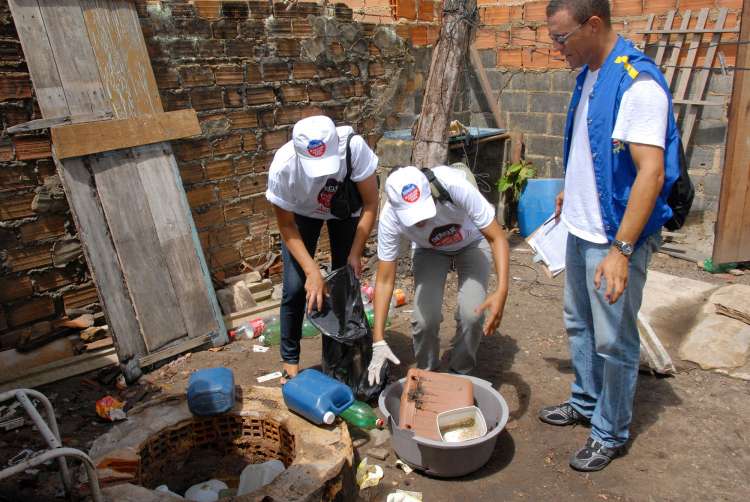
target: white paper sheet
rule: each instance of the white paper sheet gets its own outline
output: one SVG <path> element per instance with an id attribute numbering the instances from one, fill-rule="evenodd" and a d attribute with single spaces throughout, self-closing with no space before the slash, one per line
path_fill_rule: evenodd
<path id="1" fill-rule="evenodd" d="M 554 214 L 549 218 L 526 240 L 529 244 L 542 259 L 553 276 L 565 269 L 565 257 L 568 232 L 566 225 L 559 219 L 555 221 Z"/>

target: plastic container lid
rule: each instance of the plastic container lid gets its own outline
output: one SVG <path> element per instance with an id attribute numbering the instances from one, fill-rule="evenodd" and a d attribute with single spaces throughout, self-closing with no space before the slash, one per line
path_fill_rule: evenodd
<path id="1" fill-rule="evenodd" d="M 335 419 L 335 414 L 329 411 L 324 413 L 323 418 L 323 422 L 328 425 L 333 424 L 333 423 Z"/>

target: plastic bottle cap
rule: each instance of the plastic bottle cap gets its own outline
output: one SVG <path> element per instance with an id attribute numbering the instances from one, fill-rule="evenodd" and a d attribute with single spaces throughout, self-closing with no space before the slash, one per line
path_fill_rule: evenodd
<path id="1" fill-rule="evenodd" d="M 323 421 L 325 424 L 329 424 L 329 425 L 333 423 L 335 419 L 335 414 L 329 411 L 323 414 Z"/>

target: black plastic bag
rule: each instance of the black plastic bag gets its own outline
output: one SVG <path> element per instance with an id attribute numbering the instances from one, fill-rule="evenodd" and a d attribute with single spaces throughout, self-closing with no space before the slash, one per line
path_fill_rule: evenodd
<path id="1" fill-rule="evenodd" d="M 359 399 L 366 402 L 375 399 L 385 387 L 389 368 L 387 360 L 381 369 L 380 384 L 368 385 L 368 368 L 372 355 L 372 333 L 366 318 L 360 292 L 360 284 L 352 268 L 348 265 L 334 271 L 326 277 L 328 293 L 324 301 L 323 309 L 308 315 L 310 322 L 323 333 L 322 341 L 323 365 L 323 372 L 328 375 L 348 385 Z"/>

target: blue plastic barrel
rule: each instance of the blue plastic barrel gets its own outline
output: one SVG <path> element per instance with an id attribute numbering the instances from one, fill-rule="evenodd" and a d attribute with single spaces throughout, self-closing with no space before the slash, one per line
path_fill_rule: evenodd
<path id="1" fill-rule="evenodd" d="M 191 374 L 189 380 L 187 394 L 188 406 L 191 412 L 196 415 L 207 416 L 219 414 L 229 411 L 234 406 L 235 394 L 233 373 L 229 368 L 221 367 L 217 368 L 207 368 L 198 370 Z"/>
<path id="2" fill-rule="evenodd" d="M 332 423 L 335 417 L 351 405 L 354 401 L 354 396 L 351 390 L 347 385 L 332 378 L 314 369 L 306 369 L 283 385 L 282 392 L 284 400 L 288 408 L 314 423 L 319 425 Z"/>
<path id="3" fill-rule="evenodd" d="M 556 196 L 563 190 L 564 180 L 560 178 L 550 178 L 548 179 L 529 179 L 520 197 L 517 210 L 519 230 L 522 237 L 527 237 L 532 233 L 554 213 Z"/>

